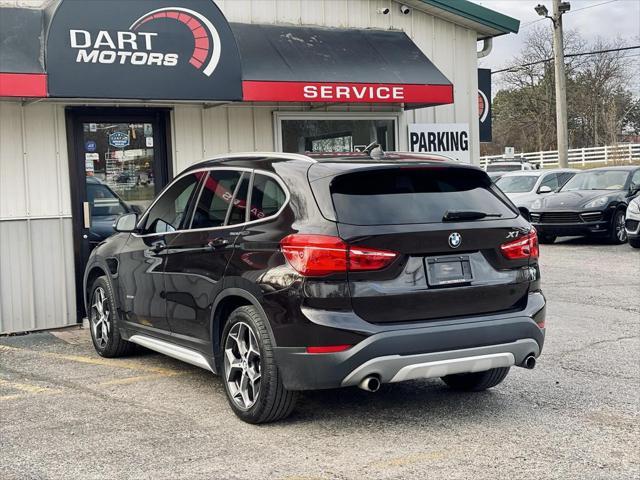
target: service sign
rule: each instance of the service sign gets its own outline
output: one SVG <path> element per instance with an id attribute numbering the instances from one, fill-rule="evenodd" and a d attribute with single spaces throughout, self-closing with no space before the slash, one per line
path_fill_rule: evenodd
<path id="1" fill-rule="evenodd" d="M 199 100 L 242 100 L 240 60 L 235 39 L 225 18 L 213 1 L 193 0 L 130 0 L 124 1 L 102 0 L 62 0 L 53 14 L 47 41 L 46 59 L 50 97 L 64 97 Z"/>
<path id="2" fill-rule="evenodd" d="M 448 157 L 461 162 L 470 163 L 470 146 L 469 125 L 465 123 L 458 124 L 409 124 L 409 148 L 411 152 L 431 153 Z"/>

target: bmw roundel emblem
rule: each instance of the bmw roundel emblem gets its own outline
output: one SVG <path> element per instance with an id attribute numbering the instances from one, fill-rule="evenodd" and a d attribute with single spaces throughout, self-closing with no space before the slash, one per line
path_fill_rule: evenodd
<path id="1" fill-rule="evenodd" d="M 448 242 L 450 247 L 453 248 L 457 248 L 461 245 L 462 241 L 462 238 L 460 234 L 456 232 L 454 232 L 449 235 Z"/>

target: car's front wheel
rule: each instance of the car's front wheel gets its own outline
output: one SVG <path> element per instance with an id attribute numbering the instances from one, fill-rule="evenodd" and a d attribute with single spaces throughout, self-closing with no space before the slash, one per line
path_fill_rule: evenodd
<path id="1" fill-rule="evenodd" d="M 621 210 L 617 210 L 613 216 L 610 234 L 609 239 L 611 244 L 621 244 L 627 242 L 627 235 L 625 227 L 625 212 Z"/>
<path id="2" fill-rule="evenodd" d="M 101 356 L 110 358 L 122 356 L 130 354 L 134 351 L 135 345 L 123 340 L 116 324 L 117 312 L 113 290 L 106 276 L 102 276 L 96 279 L 92 287 L 88 314 L 92 340 L 96 351 Z"/>
<path id="3" fill-rule="evenodd" d="M 274 358 L 274 346 L 268 331 L 267 321 L 254 306 L 242 306 L 233 311 L 227 321 L 222 335 L 224 384 L 230 406 L 238 417 L 248 423 L 257 424 L 271 422 L 285 418 L 293 411 L 297 397 L 297 392 L 287 390 L 284 386 Z"/>
<path id="4" fill-rule="evenodd" d="M 502 367 L 480 372 L 457 374 L 442 377 L 442 380 L 450 387 L 457 390 L 470 391 L 481 391 L 495 386 L 502 382 L 509 372 L 510 368 L 508 367 Z"/>

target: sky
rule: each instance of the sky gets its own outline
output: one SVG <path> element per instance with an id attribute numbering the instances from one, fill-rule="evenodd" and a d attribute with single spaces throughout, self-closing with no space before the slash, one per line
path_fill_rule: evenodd
<path id="1" fill-rule="evenodd" d="M 576 29 L 587 39 L 592 39 L 599 36 L 605 38 L 612 38 L 620 37 L 627 40 L 630 45 L 640 45 L 640 0 L 570 0 L 571 11 L 563 16 L 563 24 L 565 29 Z M 552 12 L 552 0 L 470 0 L 474 2 L 520 20 L 520 31 L 517 35 L 511 34 L 502 36 L 494 39 L 493 50 L 491 54 L 480 61 L 480 66 L 496 70 L 507 65 L 512 58 L 519 52 L 527 32 L 533 25 L 546 25 L 551 29 L 551 20 L 539 17 L 533 8 L 540 2 Z M 639 62 L 640 56 L 630 57 L 630 61 Z M 640 54 L 640 49 L 629 52 L 629 54 Z"/>

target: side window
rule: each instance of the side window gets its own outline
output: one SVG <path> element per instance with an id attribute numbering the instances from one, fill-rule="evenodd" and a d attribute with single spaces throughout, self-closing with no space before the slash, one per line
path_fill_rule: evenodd
<path id="1" fill-rule="evenodd" d="M 559 177 L 558 184 L 559 182 L 559 187 L 562 187 L 576 174 L 572 172 L 565 172 L 560 174 L 559 173 Z"/>
<path id="2" fill-rule="evenodd" d="M 241 176 L 241 172 L 228 170 L 212 170 L 205 180 L 193 217 L 191 228 L 194 229 L 218 227 L 224 225 L 228 209 Z"/>
<path id="3" fill-rule="evenodd" d="M 631 186 L 634 188 L 640 188 L 640 170 L 636 170 L 633 175 L 631 181 Z"/>
<path id="4" fill-rule="evenodd" d="M 556 190 L 559 186 L 558 178 L 559 174 L 555 173 L 551 173 L 553 174 L 548 174 L 544 177 L 542 183 L 541 181 L 540 187 L 545 186 L 549 186 L 552 190 Z"/>
<path id="5" fill-rule="evenodd" d="M 237 190 L 229 216 L 228 225 L 234 225 L 244 223 L 247 209 L 247 198 L 250 176 L 251 176 L 249 172 L 244 173 L 239 186 Z"/>
<path id="6" fill-rule="evenodd" d="M 286 199 L 286 195 L 276 180 L 265 175 L 256 174 L 254 178 L 254 183 L 251 198 L 250 220 L 258 220 L 276 214 L 284 204 Z"/>
<path id="7" fill-rule="evenodd" d="M 145 233 L 160 233 L 171 232 L 180 229 L 185 219 L 190 199 L 193 195 L 200 178 L 199 174 L 190 174 L 183 177 L 175 183 L 166 191 L 161 196 L 149 212 L 145 225 Z"/>

